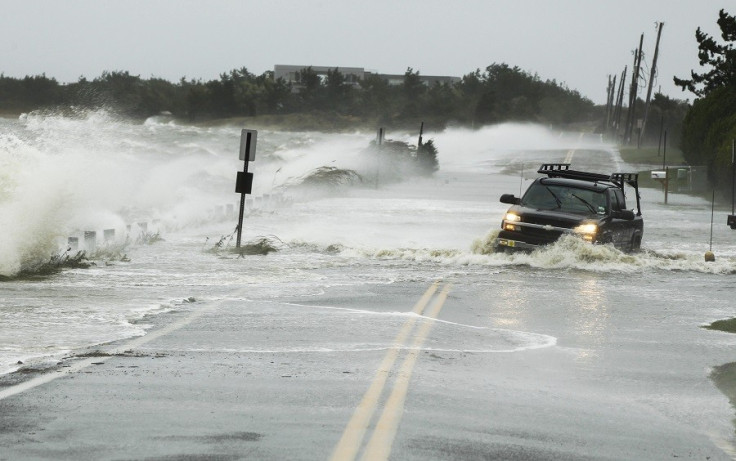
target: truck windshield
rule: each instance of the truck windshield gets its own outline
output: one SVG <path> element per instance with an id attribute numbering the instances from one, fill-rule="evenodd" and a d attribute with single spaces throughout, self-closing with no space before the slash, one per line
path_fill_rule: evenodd
<path id="1" fill-rule="evenodd" d="M 607 214 L 607 208 L 606 197 L 603 191 L 598 191 L 560 185 L 546 185 L 538 182 L 533 184 L 526 192 L 521 200 L 521 204 L 527 207 L 546 210 L 553 210 L 558 209 L 564 212 L 583 214 Z"/>

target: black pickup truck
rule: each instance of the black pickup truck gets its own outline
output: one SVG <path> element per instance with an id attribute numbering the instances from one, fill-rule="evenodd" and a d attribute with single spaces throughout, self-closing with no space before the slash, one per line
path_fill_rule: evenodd
<path id="1" fill-rule="evenodd" d="M 532 183 L 520 199 L 509 193 L 502 195 L 500 201 L 512 205 L 505 214 L 495 245 L 497 251 L 524 250 L 528 251 L 556 241 L 564 234 L 574 234 L 591 243 L 610 244 L 623 251 L 632 252 L 640 249 L 643 232 L 643 224 L 638 186 L 638 173 L 615 173 L 608 175 L 571 170 L 569 164 L 542 164 L 537 173 L 545 175 Z M 636 213 L 626 207 L 625 184 L 633 188 L 636 199 Z"/>

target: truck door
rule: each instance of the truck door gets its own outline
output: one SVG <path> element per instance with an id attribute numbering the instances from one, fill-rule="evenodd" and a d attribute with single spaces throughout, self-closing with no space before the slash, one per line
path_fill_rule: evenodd
<path id="1" fill-rule="evenodd" d="M 614 217 L 611 221 L 612 229 L 613 242 L 616 247 L 620 249 L 627 249 L 633 236 L 633 226 L 631 222 L 626 220 Z M 613 212 L 626 210 L 625 197 L 622 190 L 618 188 L 610 188 L 611 211 Z"/>

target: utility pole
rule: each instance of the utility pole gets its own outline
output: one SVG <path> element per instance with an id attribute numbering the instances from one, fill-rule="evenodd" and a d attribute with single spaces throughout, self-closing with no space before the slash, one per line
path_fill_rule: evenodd
<path id="1" fill-rule="evenodd" d="M 607 95 L 606 106 L 606 120 L 605 125 L 606 129 L 608 129 L 610 121 L 611 101 L 610 96 L 611 98 L 611 76 L 612 75 L 608 74 L 608 82 L 606 90 Z"/>
<path id="2" fill-rule="evenodd" d="M 640 143 L 645 131 L 650 107 L 650 103 L 652 91 L 653 84 L 656 73 L 657 60 L 658 56 L 658 51 L 660 42 L 661 34 L 664 23 L 660 22 L 658 25 L 658 31 L 655 49 L 653 57 L 648 88 L 643 122 L 641 130 L 639 134 L 639 145 Z"/>
<path id="3" fill-rule="evenodd" d="M 631 82 L 629 85 L 629 92 L 627 110 L 627 114 L 623 129 L 624 129 L 623 138 L 623 143 L 628 145 L 630 131 L 629 130 L 632 114 L 631 116 L 631 111 L 633 103 L 632 97 L 635 97 L 635 92 L 636 72 L 637 66 L 638 50 L 634 50 L 634 60 L 632 68 L 632 77 Z"/>
<path id="4" fill-rule="evenodd" d="M 625 134 L 625 141 L 627 144 L 630 142 L 635 118 L 636 103 L 638 90 L 638 81 L 640 74 L 640 68 L 642 56 L 643 40 L 644 34 L 641 34 L 638 52 L 635 52 L 634 65 L 634 69 L 632 75 L 632 80 L 629 98 L 629 106 Z"/>
<path id="5" fill-rule="evenodd" d="M 606 117 L 606 121 L 605 125 L 606 127 L 606 131 L 610 130 L 612 122 L 613 105 L 615 85 L 616 81 L 616 76 L 612 77 L 609 73 L 608 78 L 607 96 Z"/>
<path id="6" fill-rule="evenodd" d="M 622 108 L 623 102 L 624 88 L 627 71 L 627 66 L 625 66 L 620 79 L 617 99 L 616 106 L 614 113 L 614 124 L 617 137 L 619 133 L 621 124 Z"/>

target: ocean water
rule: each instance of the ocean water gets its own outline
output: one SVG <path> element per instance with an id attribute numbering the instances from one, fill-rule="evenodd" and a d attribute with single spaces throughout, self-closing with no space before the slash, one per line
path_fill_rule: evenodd
<path id="1" fill-rule="evenodd" d="M 438 276 L 500 274 L 507 280 L 522 280 L 531 275 L 550 282 L 525 302 L 541 302 L 562 274 L 582 274 L 590 283 L 581 285 L 582 294 L 593 283 L 614 291 L 625 285 L 645 297 L 675 291 L 679 299 L 703 299 L 698 286 L 717 286 L 726 290 L 698 308 L 704 320 L 733 316 L 729 290 L 733 290 L 736 267 L 736 235 L 725 224 L 725 210 L 718 208 L 711 241 L 717 260 L 707 264 L 702 256 L 711 246 L 710 202 L 675 193 L 665 207 L 661 190 L 642 189 L 645 228 L 642 253 L 630 255 L 570 238 L 533 254 L 493 254 L 489 248 L 506 207 L 497 200 L 501 194 L 522 192 L 534 177 L 539 163 L 570 160 L 577 168 L 603 172 L 630 171 L 615 149 L 596 135 L 560 132 L 536 125 L 508 124 L 475 130 L 453 129 L 424 135 L 439 148 L 439 171 L 428 178 L 392 165 L 378 164 L 365 149 L 375 137 L 374 133 L 259 132 L 256 159 L 249 167 L 255 179 L 242 234 L 246 243 L 262 238 L 275 252 L 242 258 L 231 252 L 240 196 L 234 193 L 236 171 L 243 169 L 237 153 L 241 126 L 188 126 L 158 116 L 139 124 L 99 111 L 67 115 L 31 113 L 15 119 L 0 119 L 0 278 L 0 375 L 29 364 L 49 363 L 78 349 L 147 333 L 147 316 L 188 308 L 199 299 L 215 300 L 237 295 L 268 302 L 288 296 L 316 296 L 331 288 L 432 280 Z M 85 232 L 96 232 L 96 248 L 87 250 L 91 268 L 67 268 L 47 276 L 34 273 L 55 255 L 75 256 L 77 250 L 69 250 L 69 237 L 76 237 L 83 250 Z M 555 339 L 541 334 L 501 340 L 496 344 L 469 344 L 467 350 L 547 347 Z M 307 186 L 303 183 L 322 167 L 344 175 Z M 388 132 L 387 138 L 415 143 L 417 133 Z M 347 335 L 339 347 L 357 349 Z M 307 346 L 318 349 L 339 346 L 314 342 Z M 104 231 L 115 231 L 106 242 Z"/>

